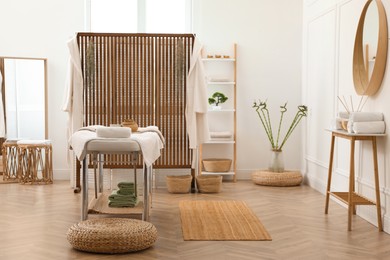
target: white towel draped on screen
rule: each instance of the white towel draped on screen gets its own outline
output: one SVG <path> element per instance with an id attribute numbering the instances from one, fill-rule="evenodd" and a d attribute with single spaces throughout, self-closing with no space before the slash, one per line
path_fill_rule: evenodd
<path id="1" fill-rule="evenodd" d="M 206 78 L 201 53 L 203 47 L 197 38 L 195 38 L 194 46 L 190 61 L 190 66 L 187 78 L 186 115 L 187 132 L 189 137 L 189 149 L 196 149 L 198 145 L 210 139 L 209 130 L 207 120 L 208 101 L 206 83 Z"/>
<path id="2" fill-rule="evenodd" d="M 81 67 L 81 63 L 79 50 L 76 35 L 67 43 L 69 51 L 70 58 L 69 58 L 67 79 L 65 88 L 64 99 L 62 110 L 68 113 L 68 129 L 67 134 L 68 140 L 71 135 L 83 126 L 82 106 L 83 86 L 83 79 Z"/>
<path id="3" fill-rule="evenodd" d="M 4 137 L 6 136 L 5 121 L 5 117 L 3 104 L 2 91 L 0 91 L 0 137 Z M 2 86 L 2 81 L 3 79 L 1 71 L 0 72 L 0 86 Z"/>

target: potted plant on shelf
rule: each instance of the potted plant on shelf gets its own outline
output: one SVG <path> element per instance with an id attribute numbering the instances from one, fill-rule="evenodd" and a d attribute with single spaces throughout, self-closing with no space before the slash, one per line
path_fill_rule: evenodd
<path id="1" fill-rule="evenodd" d="M 229 99 L 223 93 L 219 92 L 215 92 L 209 99 L 208 97 L 208 103 L 213 106 L 212 107 L 213 110 L 220 110 L 221 108 L 222 107 L 218 105 L 221 104 L 227 101 Z"/>
<path id="2" fill-rule="evenodd" d="M 289 127 L 284 137 L 281 142 L 279 142 L 281 134 L 281 125 L 282 127 L 284 113 L 287 111 L 287 103 L 280 107 L 280 118 L 276 138 L 274 136 L 271 123 L 270 116 L 267 106 L 267 102 L 258 101 L 258 102 L 254 101 L 253 107 L 256 111 L 270 143 L 271 144 L 272 154 L 269 166 L 269 171 L 276 172 L 284 172 L 284 164 L 282 152 L 283 147 L 290 136 L 303 117 L 307 117 L 307 106 L 303 105 L 298 106 L 298 110 Z"/>

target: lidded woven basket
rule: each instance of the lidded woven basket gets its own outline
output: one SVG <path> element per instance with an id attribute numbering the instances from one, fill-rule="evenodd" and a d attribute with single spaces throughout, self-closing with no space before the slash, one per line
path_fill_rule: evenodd
<path id="1" fill-rule="evenodd" d="M 166 176 L 166 180 L 168 192 L 173 193 L 188 193 L 190 190 L 191 186 L 192 176 L 190 175 L 168 175 L 170 176 Z"/>

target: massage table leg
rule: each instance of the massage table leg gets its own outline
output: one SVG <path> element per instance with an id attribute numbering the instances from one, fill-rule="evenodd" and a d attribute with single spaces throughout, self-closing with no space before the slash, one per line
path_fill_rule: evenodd
<path id="1" fill-rule="evenodd" d="M 99 192 L 102 193 L 103 191 L 103 181 L 104 183 L 103 176 L 103 162 L 101 158 L 102 154 L 99 153 L 98 155 L 99 169 Z"/>
<path id="2" fill-rule="evenodd" d="M 149 181 L 150 167 L 148 167 L 144 164 L 143 168 L 144 182 L 144 189 L 143 193 L 144 197 L 144 214 L 143 218 L 145 221 L 149 221 L 149 185 L 148 181 Z"/>
<path id="3" fill-rule="evenodd" d="M 97 155 L 96 153 L 92 153 L 93 161 L 94 178 L 94 187 L 95 195 L 95 199 L 97 199 L 97 171 L 96 173 L 97 165 Z M 100 180 L 100 175 L 99 177 L 99 182 Z M 100 169 L 99 170 L 100 172 Z"/>
<path id="4" fill-rule="evenodd" d="M 87 162 L 86 157 L 84 160 L 83 158 L 82 169 L 82 215 L 82 220 L 86 220 L 87 219 L 88 211 L 88 187 L 87 166 Z"/>

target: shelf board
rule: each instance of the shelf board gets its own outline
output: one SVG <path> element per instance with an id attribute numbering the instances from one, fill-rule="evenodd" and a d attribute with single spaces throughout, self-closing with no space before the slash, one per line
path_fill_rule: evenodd
<path id="1" fill-rule="evenodd" d="M 226 172 L 210 172 L 202 171 L 201 174 L 204 175 L 218 175 L 229 176 L 234 175 L 236 174 L 232 171 Z"/>
<path id="2" fill-rule="evenodd" d="M 235 112 L 235 109 L 226 109 L 216 110 L 210 109 L 207 111 L 212 112 Z"/>
<path id="3" fill-rule="evenodd" d="M 353 193 L 352 196 L 352 203 L 356 205 L 377 205 L 374 202 L 356 193 Z M 330 196 L 331 195 L 340 200 L 348 205 L 348 192 L 330 192 Z"/>
<path id="4" fill-rule="evenodd" d="M 214 61 L 229 62 L 233 62 L 237 60 L 234 58 L 204 58 L 201 60 L 206 61 Z"/>
<path id="5" fill-rule="evenodd" d="M 205 144 L 233 144 L 236 142 L 233 140 L 218 140 L 212 139 L 214 140 L 210 140 L 204 143 Z"/>
<path id="6" fill-rule="evenodd" d="M 90 202 L 88 208 L 88 214 L 92 214 L 125 215 L 129 215 L 142 218 L 142 215 L 144 211 L 144 208 L 143 201 L 139 201 L 137 205 L 138 206 L 132 207 L 134 208 L 129 207 L 119 208 L 113 208 L 108 206 L 108 196 L 112 193 L 110 192 L 105 191 L 105 192 L 98 194 L 98 198 L 93 198 Z M 142 200 L 142 197 L 138 196 L 139 200 Z"/>
<path id="7" fill-rule="evenodd" d="M 231 81 L 208 81 L 207 84 L 210 85 L 235 85 L 235 82 Z"/>

